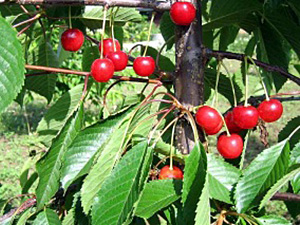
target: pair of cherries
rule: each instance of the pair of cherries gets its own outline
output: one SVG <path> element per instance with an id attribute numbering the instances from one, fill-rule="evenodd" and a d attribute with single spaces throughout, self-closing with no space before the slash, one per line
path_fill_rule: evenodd
<path id="1" fill-rule="evenodd" d="M 243 150 L 243 141 L 241 137 L 237 133 L 244 129 L 252 129 L 257 125 L 259 117 L 266 122 L 273 122 L 279 119 L 283 112 L 283 108 L 281 102 L 275 99 L 270 99 L 262 102 L 257 109 L 252 106 L 237 106 L 230 112 L 225 116 L 226 125 L 230 133 L 230 135 L 223 133 L 218 137 L 217 146 L 218 151 L 223 157 L 228 159 L 232 159 L 236 158 L 240 156 Z M 222 129 L 223 123 L 221 116 L 216 110 L 208 106 L 203 106 L 198 109 L 196 116 L 196 121 L 204 130 L 208 135 L 212 135 L 217 133 Z"/>

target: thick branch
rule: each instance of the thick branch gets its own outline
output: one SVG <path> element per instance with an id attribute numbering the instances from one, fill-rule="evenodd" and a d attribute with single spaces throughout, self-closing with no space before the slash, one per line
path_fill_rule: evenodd
<path id="1" fill-rule="evenodd" d="M 47 74 L 52 73 L 75 74 L 73 75 L 85 76 L 90 75 L 90 72 L 79 71 L 66 69 L 60 68 L 56 68 L 43 66 L 29 65 L 25 65 L 25 68 L 31 70 L 40 70 L 45 71 L 48 73 L 44 73 L 28 74 L 25 76 L 38 76 Z M 163 82 L 161 81 L 156 79 L 134 78 L 136 77 L 119 76 L 115 75 L 114 75 L 112 79 L 120 80 L 125 81 L 137 82 L 155 84 L 160 84 Z M 162 81 L 168 83 L 170 81 Z"/>
<path id="2" fill-rule="evenodd" d="M 141 0 L 130 0 L 132 1 L 124 0 L 17 0 L 13 1 L 5 0 L 0 0 L 0 3 L 12 3 L 12 2 L 23 5 L 27 4 L 36 5 L 68 5 L 72 6 L 81 5 L 106 5 L 109 7 L 119 6 L 124 7 L 135 7 L 146 8 L 150 8 L 157 11 L 165 11 L 170 9 L 171 3 L 170 1 L 164 2 L 149 1 Z"/>
<path id="3" fill-rule="evenodd" d="M 292 193 L 282 193 L 278 192 L 270 199 L 273 200 L 289 201 L 292 202 L 300 202 L 300 195 Z"/>
<path id="4" fill-rule="evenodd" d="M 289 79 L 293 81 L 299 85 L 300 87 L 300 78 L 297 77 L 291 74 L 284 69 L 280 67 L 272 65 L 269 64 L 255 59 L 253 59 L 256 65 L 264 69 L 269 72 L 276 72 Z M 225 58 L 229 59 L 233 59 L 241 61 L 244 61 L 245 57 L 245 55 L 236 53 L 220 51 L 216 51 L 208 49 L 206 49 L 206 53 L 209 57 L 210 56 L 220 59 Z M 249 59 L 247 63 L 252 64 L 252 63 Z"/>

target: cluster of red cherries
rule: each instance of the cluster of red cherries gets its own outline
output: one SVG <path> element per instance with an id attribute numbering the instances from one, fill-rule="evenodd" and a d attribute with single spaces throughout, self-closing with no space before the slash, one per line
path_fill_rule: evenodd
<path id="1" fill-rule="evenodd" d="M 229 133 L 224 132 L 219 135 L 217 143 L 217 148 L 219 152 L 224 158 L 229 159 L 233 159 L 238 158 L 241 154 L 243 150 L 243 139 L 238 134 L 240 131 L 254 128 L 258 123 L 259 118 L 268 123 L 273 122 L 279 119 L 282 115 L 283 111 L 283 107 L 280 101 L 273 99 L 264 100 L 257 108 L 250 106 L 238 106 L 234 108 L 226 114 L 224 119 Z M 203 106 L 198 109 L 196 116 L 196 121 L 198 125 L 202 127 L 204 131 L 207 135 L 212 135 L 216 134 L 220 131 L 223 126 L 223 121 L 222 117 L 218 111 L 211 107 L 207 106 Z"/>

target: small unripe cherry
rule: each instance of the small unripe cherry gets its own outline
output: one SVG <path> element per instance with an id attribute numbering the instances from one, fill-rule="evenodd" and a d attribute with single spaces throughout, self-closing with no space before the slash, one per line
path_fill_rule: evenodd
<path id="1" fill-rule="evenodd" d="M 61 37 L 61 43 L 63 48 L 67 51 L 78 51 L 81 47 L 83 44 L 84 40 L 84 36 L 82 32 L 78 29 L 74 29 L 69 29 L 63 32 L 62 36 Z"/>
<path id="2" fill-rule="evenodd" d="M 238 158 L 241 154 L 243 150 L 243 141 L 241 137 L 237 134 L 231 134 L 229 137 L 225 132 L 218 137 L 217 146 L 217 148 L 219 152 L 224 158 L 229 159 L 233 159 Z"/>
<path id="3" fill-rule="evenodd" d="M 198 109 L 196 114 L 195 116 L 197 124 L 203 128 L 206 132 L 208 134 L 214 134 L 219 132 L 223 125 L 223 121 L 221 116 L 218 111 L 217 112 L 214 108 L 207 106 L 203 106 Z"/>
<path id="4" fill-rule="evenodd" d="M 168 165 L 166 166 L 165 166 L 160 170 L 159 177 L 160 180 L 169 179 L 183 179 L 183 173 L 180 168 L 179 168 L 175 166 L 174 165 L 172 170 L 171 170 L 169 165 Z"/>
<path id="5" fill-rule="evenodd" d="M 231 111 L 227 113 L 224 119 L 225 119 L 226 125 L 230 133 L 238 133 L 243 130 L 238 126 L 237 126 L 235 122 L 234 123 L 233 112 Z"/>
<path id="6" fill-rule="evenodd" d="M 255 127 L 257 125 L 259 116 L 256 108 L 252 106 L 238 106 L 233 109 L 233 118 L 236 125 L 243 129 L 251 129 Z"/>
<path id="7" fill-rule="evenodd" d="M 104 57 L 108 54 L 112 52 L 119 51 L 120 49 L 120 44 L 118 40 L 116 39 L 114 39 L 114 42 L 112 38 L 108 38 L 103 40 L 103 57 Z M 99 49 L 101 55 L 101 41 L 99 44 Z M 112 44 L 115 43 L 115 50 L 114 48 L 114 44 Z"/>
<path id="8" fill-rule="evenodd" d="M 91 74 L 96 81 L 99 82 L 106 82 L 110 80 L 113 76 L 114 72 L 114 65 L 112 61 L 109 59 L 106 58 L 102 59 L 97 59 L 92 63 L 91 70 Z"/>
<path id="9" fill-rule="evenodd" d="M 280 101 L 279 101 L 275 99 L 269 99 L 271 100 L 266 100 L 261 103 L 257 108 L 260 118 L 266 122 L 273 122 L 279 119 L 282 115 L 283 111 L 283 107 Z"/>
<path id="10" fill-rule="evenodd" d="M 124 52 L 119 50 L 115 52 L 111 52 L 105 56 L 112 61 L 114 65 L 115 71 L 121 71 L 125 69 L 127 65 L 128 61 L 128 55 Z"/>
<path id="11" fill-rule="evenodd" d="M 176 3 L 172 4 L 170 11 L 170 16 L 173 22 L 178 25 L 187 26 L 191 24 L 195 18 L 196 14 L 196 10 L 193 4 L 189 2 L 174 2 Z"/>
<path id="12" fill-rule="evenodd" d="M 142 57 L 140 56 L 135 59 L 133 64 L 133 68 L 136 74 L 140 76 L 150 76 L 155 70 L 155 62 L 153 58 L 149 56 Z"/>

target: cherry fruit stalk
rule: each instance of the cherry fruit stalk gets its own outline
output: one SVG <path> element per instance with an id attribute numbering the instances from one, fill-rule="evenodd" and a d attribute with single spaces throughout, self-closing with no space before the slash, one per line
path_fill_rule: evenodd
<path id="1" fill-rule="evenodd" d="M 82 32 L 78 29 L 67 29 L 69 30 L 64 31 L 61 37 L 61 43 L 63 48 L 67 51 L 77 51 L 80 49 L 83 44 L 84 40 L 84 36 Z"/>
<path id="2" fill-rule="evenodd" d="M 183 173 L 180 168 L 179 168 L 175 166 L 174 165 L 172 170 L 169 165 L 166 166 L 164 166 L 160 171 L 159 178 L 160 180 L 169 179 L 183 179 Z"/>
<path id="3" fill-rule="evenodd" d="M 191 24 L 195 18 L 196 14 L 196 10 L 193 4 L 189 2 L 175 2 L 171 7 L 170 11 L 170 15 L 172 20 L 176 25 L 187 26 Z"/>

